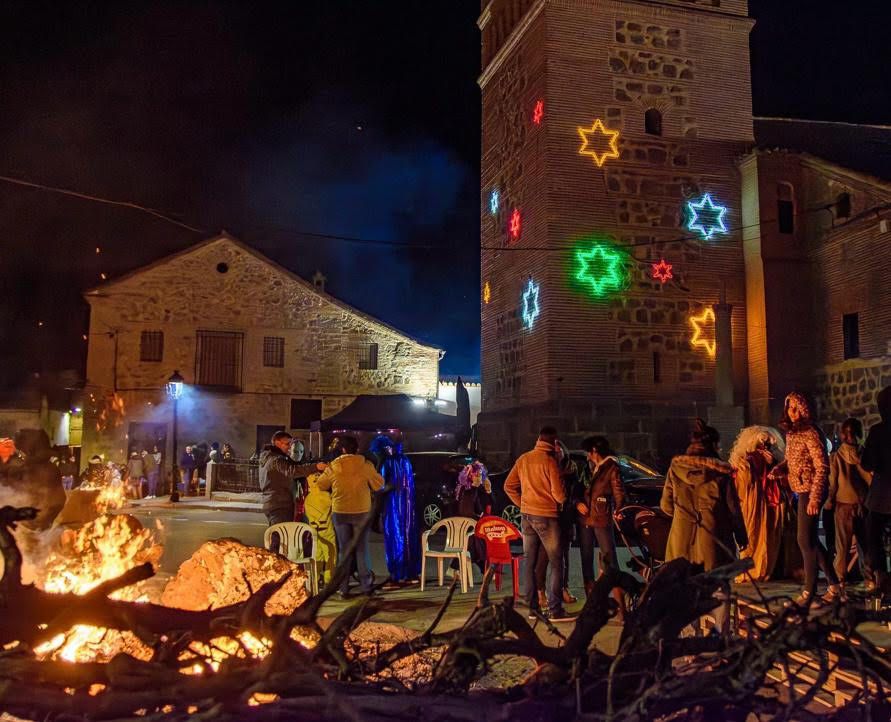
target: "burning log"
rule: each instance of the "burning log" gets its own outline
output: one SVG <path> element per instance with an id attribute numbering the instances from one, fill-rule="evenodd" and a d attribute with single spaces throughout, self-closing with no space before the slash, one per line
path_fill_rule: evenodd
<path id="1" fill-rule="evenodd" d="M 20 582 L 21 558 L 10 529 L 33 516 L 33 509 L 0 509 L 0 546 L 6 566 L 0 586 L 0 709 L 32 719 L 76 715 L 78 719 L 107 720 L 146 716 L 175 722 L 197 712 L 221 722 L 294 716 L 307 720 L 439 720 L 569 719 L 589 715 L 627 722 L 684 715 L 702 719 L 744 719 L 748 712 L 809 720 L 806 706 L 830 670 L 825 650 L 856 665 L 865 680 L 863 695 L 855 703 L 885 704 L 885 688 L 891 681 L 891 662 L 859 636 L 855 626 L 868 617 L 887 620 L 891 614 L 834 607 L 815 615 L 793 606 L 755 618 L 746 636 L 683 638 L 680 630 L 722 602 L 714 596 L 747 562 L 704 573 L 682 559 L 666 564 L 641 593 L 639 581 L 615 570 L 598 581 L 571 633 L 560 646 L 547 646 L 514 608 L 512 598 L 489 600 L 490 573 L 484 580 L 476 608 L 459 629 L 438 631 L 454 588 L 430 627 L 417 637 L 390 647 L 370 660 L 353 652 L 348 639 L 356 625 L 387 605 L 381 598 L 364 598 L 347 609 L 323 631 L 316 620 L 322 603 L 334 592 L 349 569 L 338 567 L 331 583 L 314 598 L 300 597 L 295 609 L 270 602 L 296 580 L 290 571 L 257 587 L 244 581 L 242 595 L 215 609 L 182 609 L 109 597 L 154 573 L 149 562 L 78 594 L 48 592 Z M 147 651 L 144 659 L 120 652 L 108 660 L 71 663 L 37 658 L 33 646 L 80 623 L 131 633 Z M 826 671 L 809 693 L 784 702 L 767 673 L 778 663 L 795 672 L 791 656 L 805 650 L 819 655 Z M 592 639 L 616 611 L 609 592 L 618 585 L 639 598 L 615 656 L 590 651 Z M 539 665 L 538 672 L 516 687 L 475 692 L 472 688 L 495 656 L 532 657 Z M 410 692 L 394 678 L 383 679 L 380 674 L 420 651 L 435 649 L 441 652 L 430 682 Z M 302 624 L 318 630 L 314 644 L 302 644 L 291 635 Z M 170 587 L 168 598 L 192 607 L 179 583 Z M 223 576 L 238 576 L 233 566 Z"/>

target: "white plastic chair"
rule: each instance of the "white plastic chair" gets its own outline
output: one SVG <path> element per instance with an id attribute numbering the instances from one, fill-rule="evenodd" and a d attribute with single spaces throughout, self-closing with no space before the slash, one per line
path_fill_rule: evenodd
<path id="1" fill-rule="evenodd" d="M 279 553 L 295 563 L 309 566 L 309 590 L 312 595 L 318 594 L 318 573 L 316 556 L 318 548 L 318 539 L 316 531 L 311 525 L 301 522 L 285 522 L 269 526 L 264 534 L 264 546 L 267 550 L 271 549 L 273 534 L 279 534 Z M 310 555 L 306 554 L 304 540 L 308 533 L 311 539 L 311 548 Z"/>
<path id="2" fill-rule="evenodd" d="M 428 557 L 437 559 L 439 587 L 443 585 L 443 563 L 445 559 L 457 559 L 461 583 L 462 593 L 467 593 L 469 587 L 473 587 L 472 565 L 468 545 L 469 539 L 473 536 L 476 520 L 468 517 L 450 517 L 436 523 L 422 535 L 422 550 L 421 591 L 425 590 L 426 562 Z M 430 550 L 429 545 L 429 537 L 444 527 L 446 531 L 445 547 L 441 550 Z"/>

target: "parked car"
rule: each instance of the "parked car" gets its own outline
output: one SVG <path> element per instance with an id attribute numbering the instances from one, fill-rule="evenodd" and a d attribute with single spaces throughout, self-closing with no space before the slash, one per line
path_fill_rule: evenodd
<path id="1" fill-rule="evenodd" d="M 477 459 L 472 455 L 447 452 L 428 451 L 424 452 L 409 452 L 405 455 L 410 459 L 415 473 L 415 497 L 418 516 L 423 529 L 428 529 L 441 519 L 457 515 L 457 500 L 455 496 L 458 477 L 464 467 Z M 512 505 L 503 492 L 503 480 L 507 471 L 493 473 L 489 471 L 493 489 L 493 504 L 492 513 L 501 515 L 506 519 L 513 521 L 513 517 L 505 516 L 506 509 Z"/>
<path id="2" fill-rule="evenodd" d="M 665 481 L 665 476 L 656 470 L 627 455 L 617 455 L 620 470 L 620 474 L 626 494 L 626 504 L 631 504 L 652 507 L 659 507 L 663 488 Z M 578 467 L 586 462 L 586 455 L 584 451 L 574 450 L 569 454 Z"/>

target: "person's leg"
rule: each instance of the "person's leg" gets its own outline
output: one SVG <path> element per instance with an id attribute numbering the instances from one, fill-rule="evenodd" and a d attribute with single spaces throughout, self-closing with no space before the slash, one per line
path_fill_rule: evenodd
<path id="1" fill-rule="evenodd" d="M 878 591 L 888 593 L 886 588 L 888 578 L 886 554 L 884 546 L 884 531 L 889 515 L 871 511 L 867 519 L 867 534 L 869 542 L 869 553 L 871 566 L 874 574 Z"/>
<path id="2" fill-rule="evenodd" d="M 834 562 L 834 568 L 840 583 L 844 584 L 846 580 L 849 555 L 854 532 L 854 517 L 857 504 L 837 503 L 834 516 L 835 526 L 835 544 L 836 552 Z"/>
<path id="3" fill-rule="evenodd" d="M 859 504 L 855 506 L 852 523 L 853 536 L 856 541 L 859 565 L 861 573 L 865 582 L 875 581 L 871 561 L 868 552 L 867 517 L 867 511 L 863 506 Z"/>
<path id="4" fill-rule="evenodd" d="M 533 528 L 539 539 L 550 566 L 550 579 L 547 587 L 548 605 L 549 614 L 556 616 L 563 616 L 563 602 L 562 598 L 563 584 L 563 574 L 562 543 L 559 523 L 556 518 L 544 517 L 530 517 Z"/>
<path id="5" fill-rule="evenodd" d="M 538 598 L 538 606 L 543 609 L 546 607 L 547 573 L 549 560 L 547 555 L 542 548 L 539 548 L 534 570 L 536 587 Z"/>
<path id="6" fill-rule="evenodd" d="M 581 570 L 586 592 L 586 594 L 590 594 L 590 586 L 593 582 L 595 578 L 594 559 L 594 545 L 595 533 L 593 528 L 582 525 L 580 528 L 580 534 L 579 538 L 580 544 Z"/>
<path id="7" fill-rule="evenodd" d="M 802 554 L 805 581 L 804 582 L 804 591 L 812 596 L 816 589 L 817 574 L 816 569 L 817 564 L 816 551 L 813 539 L 816 534 L 818 516 L 809 516 L 807 513 L 808 493 L 799 494 L 798 503 L 797 528 L 797 541 Z"/>
<path id="8" fill-rule="evenodd" d="M 357 569 L 361 590 L 366 593 L 370 591 L 372 586 L 372 579 L 369 544 L 369 536 L 370 528 L 366 527 L 360 534 L 360 530 L 365 522 L 366 514 L 355 514 L 350 522 L 352 529 L 352 537 L 359 536 L 359 540 L 357 544 L 356 555 Z"/>
<path id="9" fill-rule="evenodd" d="M 533 527 L 531 518 L 523 513 L 521 521 L 521 530 L 523 537 L 523 544 L 525 560 L 526 594 L 526 601 L 531 609 L 539 609 L 537 594 L 536 568 L 541 547 L 541 542 Z"/>
<path id="10" fill-rule="evenodd" d="M 264 512 L 269 526 L 272 526 L 289 520 L 287 510 L 279 509 L 274 509 Z M 281 547 L 281 539 L 277 533 L 273 533 L 270 542 L 270 551 L 278 554 Z"/>
<path id="11" fill-rule="evenodd" d="M 839 583 L 837 576 L 827 549 L 824 545 L 819 536 L 819 527 L 818 523 L 819 515 L 813 517 L 812 532 L 813 543 L 818 567 L 824 574 L 830 587 L 837 587 Z M 834 514 L 833 516 L 833 538 L 834 536 Z"/>
<path id="12" fill-rule="evenodd" d="M 346 552 L 352 540 L 353 531 L 353 527 L 347 519 L 342 519 L 342 515 L 335 513 L 331 514 L 337 543 L 339 560 L 351 563 L 355 563 L 356 559 L 355 551 L 347 557 Z M 348 593 L 349 585 L 349 574 L 344 579 L 339 590 L 343 594 Z"/>

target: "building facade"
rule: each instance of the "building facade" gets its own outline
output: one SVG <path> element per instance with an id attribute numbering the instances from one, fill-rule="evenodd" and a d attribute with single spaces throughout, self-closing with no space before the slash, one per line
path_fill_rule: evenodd
<path id="1" fill-rule="evenodd" d="M 591 432 L 607 432 L 619 448 L 651 461 L 676 448 L 685 419 L 705 415 L 714 398 L 714 319 L 708 312 L 723 296 L 731 306 L 736 400 L 747 399 L 745 293 L 738 160 L 753 144 L 748 38 L 752 26 L 744 0 L 643 2 L 638 0 L 493 0 L 485 4 L 479 23 L 483 35 L 482 106 L 482 407 L 480 431 L 486 450 L 513 456 L 544 422 L 554 422 L 571 444 Z"/>
<path id="2" fill-rule="evenodd" d="M 336 413 L 360 394 L 404 393 L 424 397 L 437 396 L 440 349 L 425 345 L 345 304 L 229 236 L 221 235 L 88 292 L 90 327 L 86 385 L 83 398 L 85 459 L 97 452 L 122 461 L 129 452 L 156 445 L 169 457 L 173 442 L 173 408 L 164 388 L 174 370 L 185 378 L 184 393 L 177 403 L 178 447 L 180 454 L 187 443 L 230 442 L 239 456 L 248 457 L 278 429 L 307 437 L 310 423 Z"/>
<path id="3" fill-rule="evenodd" d="M 891 147 L 891 129 L 752 118 L 748 36 L 753 26 L 745 0 L 492 0 L 481 3 L 482 71 L 481 246 L 482 404 L 480 439 L 488 457 L 508 459 L 529 446 L 541 424 L 554 423 L 571 446 L 590 433 L 606 433 L 618 449 L 659 465 L 683 448 L 693 417 L 712 418 L 724 433 L 726 447 L 742 423 L 778 423 L 785 395 L 794 388 L 813 394 L 827 432 L 848 414 L 875 421 L 875 393 L 890 382 L 891 288 L 882 262 L 891 247 L 891 157 L 877 163 L 883 147 Z"/>

